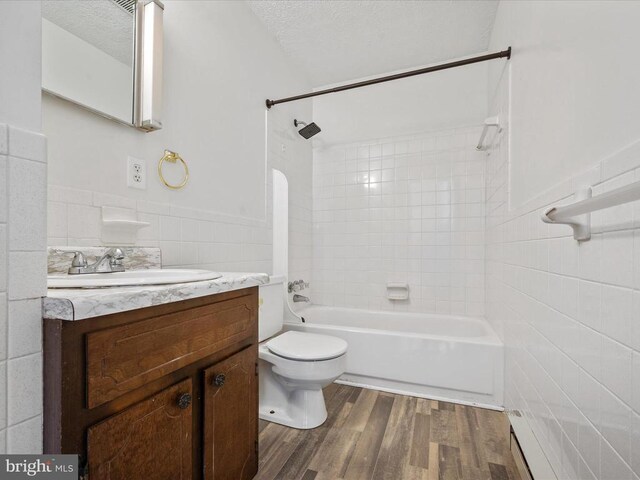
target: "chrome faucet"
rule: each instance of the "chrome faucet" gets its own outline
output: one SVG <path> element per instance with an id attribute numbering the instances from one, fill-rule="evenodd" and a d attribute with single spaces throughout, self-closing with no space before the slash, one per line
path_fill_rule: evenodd
<path id="1" fill-rule="evenodd" d="M 293 297 L 293 301 L 294 303 L 305 302 L 309 303 L 312 301 L 307 297 L 302 295 L 296 294 L 295 293 Z"/>
<path id="2" fill-rule="evenodd" d="M 88 264 L 85 255 L 80 251 L 72 251 L 58 250 L 59 253 L 70 253 L 74 254 L 71 266 L 68 270 L 68 274 L 72 275 L 81 274 L 101 273 L 124 272 L 125 270 L 122 261 L 125 257 L 123 250 L 117 247 L 109 248 L 94 264 Z"/>

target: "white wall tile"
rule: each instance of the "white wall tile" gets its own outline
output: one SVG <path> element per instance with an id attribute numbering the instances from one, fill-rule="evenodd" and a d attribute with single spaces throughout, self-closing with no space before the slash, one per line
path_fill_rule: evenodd
<path id="1" fill-rule="evenodd" d="M 634 245 L 633 249 L 634 253 L 634 288 L 640 291 L 640 231 L 636 231 L 634 235 Z M 640 220 L 640 215 L 638 215 L 638 220 Z"/>
<path id="2" fill-rule="evenodd" d="M 628 287 L 633 287 L 634 263 L 634 231 L 620 231 L 603 234 L 602 240 L 602 255 L 604 260 L 602 263 L 602 273 L 601 280 L 606 283 Z M 631 214 L 625 218 L 632 218 Z"/>
<path id="3" fill-rule="evenodd" d="M 11 252 L 9 255 L 9 276 L 8 295 L 10 300 L 17 300 L 31 298 L 38 298 L 46 295 L 46 281 L 47 261 L 46 252 Z"/>
<path id="4" fill-rule="evenodd" d="M 4 124 L 0 124 L 0 155 L 7 155 L 8 153 L 8 132 L 9 130 L 8 125 Z"/>
<path id="5" fill-rule="evenodd" d="M 8 342 L 7 338 L 8 334 L 8 314 L 7 297 L 5 292 L 0 292 L 0 362 L 6 359 L 8 355 Z"/>
<path id="6" fill-rule="evenodd" d="M 182 218 L 180 221 L 180 240 L 183 242 L 194 242 L 199 240 L 199 222 L 196 220 L 186 218 Z"/>
<path id="7" fill-rule="evenodd" d="M 100 208 L 86 205 L 72 204 L 68 204 L 67 209 L 67 229 L 69 238 L 78 239 L 92 239 L 101 237 L 101 212 Z"/>
<path id="8" fill-rule="evenodd" d="M 84 205 L 92 205 L 93 192 L 85 190 L 49 184 L 48 187 L 48 201 L 52 202 L 65 203 Z"/>
<path id="9" fill-rule="evenodd" d="M 111 207 L 124 208 L 132 210 L 136 208 L 136 200 L 134 199 L 120 196 L 98 192 L 93 192 L 92 199 L 92 205 L 98 207 L 109 206 Z"/>
<path id="10" fill-rule="evenodd" d="M 26 356 L 9 360 L 7 364 L 7 386 L 8 390 L 11 394 L 8 399 L 7 411 L 9 424 L 13 425 L 28 419 L 34 416 L 41 414 L 43 397 L 42 390 L 42 358 L 40 354 Z"/>
<path id="11" fill-rule="evenodd" d="M 9 128 L 9 142 L 10 154 L 15 157 L 41 162 L 46 162 L 46 137 L 41 134 L 11 126 Z"/>
<path id="12" fill-rule="evenodd" d="M 579 321 L 593 329 L 598 331 L 602 331 L 601 315 L 602 293 L 602 287 L 599 283 L 584 281 L 580 281 L 579 294 Z"/>
<path id="13" fill-rule="evenodd" d="M 17 454 L 27 452 L 33 454 L 37 454 L 42 453 L 43 445 L 42 422 L 42 416 L 40 415 L 13 426 L 9 427 L 7 431 L 6 447 L 9 454 Z"/>
<path id="14" fill-rule="evenodd" d="M 68 232 L 67 228 L 68 222 L 67 209 L 67 205 L 63 203 L 52 202 L 48 202 L 47 207 L 47 233 L 48 237 L 53 238 L 64 239 L 63 245 L 67 244 L 66 240 L 68 236 Z M 60 243 L 53 243 L 49 242 L 50 245 L 60 245 Z"/>
<path id="15" fill-rule="evenodd" d="M 0 397 L 0 431 L 6 428 L 7 424 L 7 410 L 6 406 L 7 400 L 7 395 L 3 393 Z M 7 362 L 0 362 L 0 385 L 2 385 L 3 390 L 6 389 L 7 381 Z M 0 453 L 4 450 L 0 449 Z"/>
<path id="16" fill-rule="evenodd" d="M 6 222 L 8 217 L 8 205 L 7 182 L 7 165 L 8 161 L 6 155 L 0 155 L 0 222 Z"/>
<path id="17" fill-rule="evenodd" d="M 163 241 L 180 241 L 181 237 L 181 225 L 180 218 L 176 217 L 162 216 L 160 218 L 160 239 Z"/>
<path id="18" fill-rule="evenodd" d="M 143 245 L 147 245 L 151 242 L 158 242 L 160 237 L 160 219 L 158 215 L 149 214 L 145 213 L 138 213 L 138 220 L 140 221 L 149 223 L 149 226 L 142 228 L 138 231 L 138 239 L 139 243 Z"/>
<path id="19" fill-rule="evenodd" d="M 10 301 L 8 310 L 9 314 L 8 337 L 9 341 L 9 357 L 12 358 L 40 352 L 42 349 L 42 313 L 41 300 L 38 298 L 28 300 Z"/>
<path id="20" fill-rule="evenodd" d="M 625 404 L 605 389 L 601 389 L 601 395 L 600 399 L 601 413 L 600 423 L 598 427 L 604 438 L 621 457 L 624 462 L 630 465 L 630 439 L 632 415 L 632 411 Z"/>
<path id="21" fill-rule="evenodd" d="M 46 246 L 46 180 L 47 176 L 46 164 L 22 159 L 11 156 L 9 160 L 9 219 L 11 226 L 10 231 L 9 246 L 10 250 L 44 250 Z"/>
<path id="22" fill-rule="evenodd" d="M 631 383 L 633 391 L 632 392 L 632 399 L 630 405 L 635 412 L 640 412 L 640 351 L 634 351 L 632 354 L 632 376 Z"/>
<path id="23" fill-rule="evenodd" d="M 6 291 L 7 287 L 8 262 L 7 239 L 7 229 L 5 224 L 0 224 L 0 291 Z"/>
<path id="24" fill-rule="evenodd" d="M 600 454 L 601 468 L 600 480 L 634 480 L 634 475 L 630 468 L 620 456 L 604 438 L 601 438 Z"/>
<path id="25" fill-rule="evenodd" d="M 632 322 L 637 321 L 637 312 L 634 316 L 633 303 L 633 290 L 621 288 L 607 285 L 602 285 L 602 310 L 603 314 L 602 323 L 602 332 L 614 339 L 625 344 L 629 344 L 631 339 L 629 334 L 632 330 Z"/>

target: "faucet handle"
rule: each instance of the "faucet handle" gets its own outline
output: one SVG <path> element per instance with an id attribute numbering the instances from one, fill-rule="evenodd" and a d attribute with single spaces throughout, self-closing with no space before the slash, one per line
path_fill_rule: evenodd
<path id="1" fill-rule="evenodd" d="M 109 265 L 111 266 L 112 271 L 124 271 L 123 260 L 125 258 L 125 254 L 123 250 L 119 247 L 113 247 L 105 252 L 104 256 L 108 258 Z"/>
<path id="2" fill-rule="evenodd" d="M 289 282 L 288 287 L 288 293 L 293 293 L 298 292 L 309 286 L 304 281 L 300 279 L 292 282 Z"/>
<path id="3" fill-rule="evenodd" d="M 109 252 L 111 257 L 114 261 L 114 263 L 119 264 L 123 263 L 122 262 L 122 261 L 125 257 L 124 251 L 119 247 L 115 247 L 109 250 Z"/>
<path id="4" fill-rule="evenodd" d="M 73 254 L 74 256 L 71 265 L 73 267 L 86 267 L 88 264 L 86 259 L 84 255 L 81 251 L 73 250 L 67 250 L 55 249 L 54 252 L 62 254 Z"/>

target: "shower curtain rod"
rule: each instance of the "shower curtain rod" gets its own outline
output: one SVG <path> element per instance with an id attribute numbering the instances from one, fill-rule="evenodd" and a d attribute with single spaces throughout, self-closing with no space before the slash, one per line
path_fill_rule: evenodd
<path id="1" fill-rule="evenodd" d="M 505 58 L 510 59 L 511 55 L 511 48 L 510 46 L 505 50 L 493 53 L 469 58 L 401 73 L 386 76 L 354 83 L 317 91 L 275 100 L 266 99 L 266 105 L 268 109 L 275 105 L 327 94 L 353 89 L 385 82 L 409 77 L 457 67 L 499 58 Z"/>

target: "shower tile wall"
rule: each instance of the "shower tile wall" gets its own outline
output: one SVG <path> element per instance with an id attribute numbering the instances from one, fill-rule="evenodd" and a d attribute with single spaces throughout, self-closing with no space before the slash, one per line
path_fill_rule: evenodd
<path id="1" fill-rule="evenodd" d="M 443 131 L 314 149 L 313 188 L 313 247 L 314 303 L 358 308 L 469 315 L 484 315 L 484 190 L 485 154 L 474 150 L 480 132 L 476 127 Z M 400 282 L 409 284 L 411 298 L 407 301 L 391 301 L 387 299 L 386 282 Z"/>
<path id="2" fill-rule="evenodd" d="M 566 203 L 577 185 L 594 185 L 594 196 L 640 179 L 640 147 L 638 143 L 554 188 L 524 206 L 509 208 L 508 134 L 506 127 L 493 146 L 487 161 L 487 317 L 506 343 L 505 385 L 506 408 L 520 410 L 527 419 L 559 478 L 586 480 L 593 479 L 638 480 L 640 472 L 640 201 L 592 214 L 593 235 L 591 240 L 580 244 L 573 239 L 571 229 L 561 225 L 547 225 L 540 220 L 541 211 L 551 205 Z M 504 90 L 498 113 L 503 120 L 508 117 L 508 100 Z"/>

